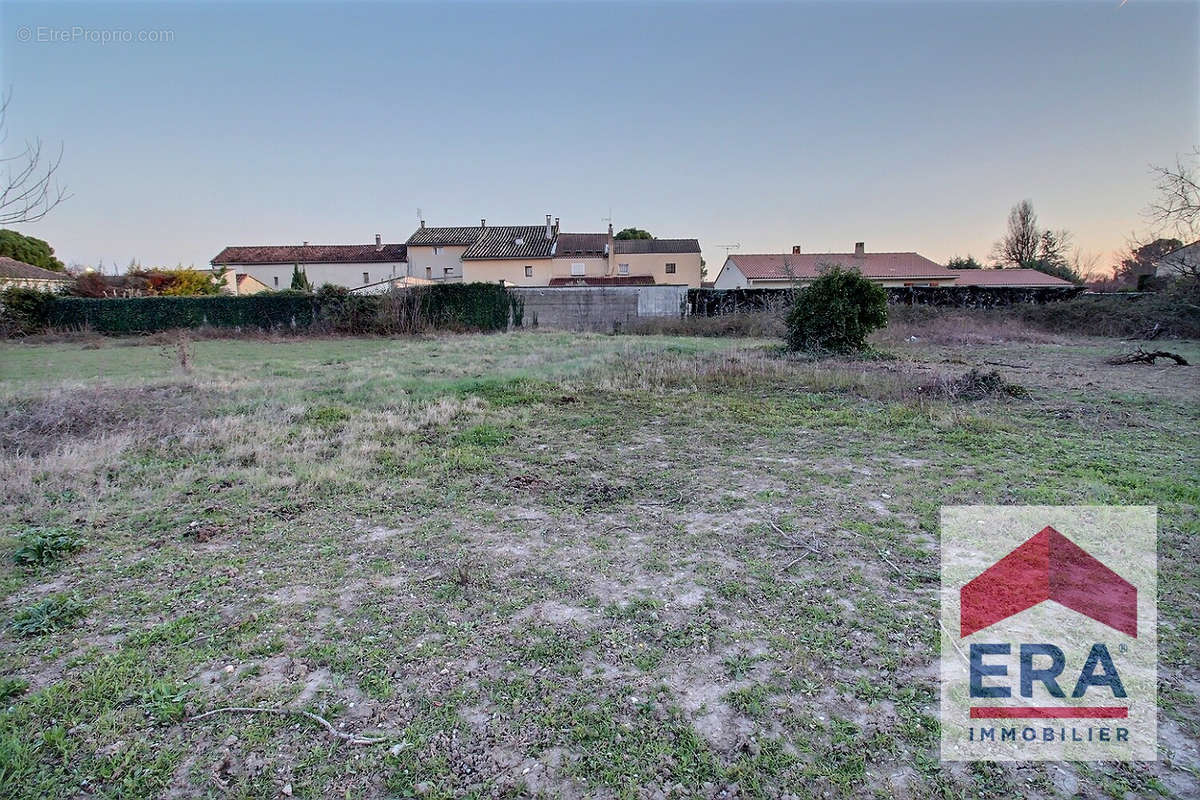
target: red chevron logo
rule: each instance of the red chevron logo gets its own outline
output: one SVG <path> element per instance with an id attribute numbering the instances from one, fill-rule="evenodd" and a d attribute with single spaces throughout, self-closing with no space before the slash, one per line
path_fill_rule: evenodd
<path id="1" fill-rule="evenodd" d="M 960 613 L 961 637 L 967 636 L 1047 600 L 1051 600 L 1135 638 L 1137 634 L 1137 591 L 1135 587 L 1052 527 L 1047 526 L 960 589 Z"/>

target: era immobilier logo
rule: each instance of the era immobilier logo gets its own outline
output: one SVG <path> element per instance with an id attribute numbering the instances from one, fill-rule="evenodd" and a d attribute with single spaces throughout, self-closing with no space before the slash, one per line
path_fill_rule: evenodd
<path id="1" fill-rule="evenodd" d="M 955 506 L 941 509 L 941 755 L 943 760 L 1151 760 L 1157 759 L 1156 509 L 1152 507 L 1039 507 Z"/>

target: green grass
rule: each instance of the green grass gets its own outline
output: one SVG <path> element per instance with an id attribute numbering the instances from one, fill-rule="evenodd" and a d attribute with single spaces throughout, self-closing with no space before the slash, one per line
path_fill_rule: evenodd
<path id="1" fill-rule="evenodd" d="M 1170 759 L 1147 765 L 1001 765 L 951 770 L 938 761 L 936 626 L 930 624 L 939 506 L 964 503 L 1151 504 L 1159 506 L 1162 717 L 1183 739 L 1200 737 L 1194 667 L 1200 561 L 1195 406 L 1197 381 L 1188 370 L 1107 367 L 1112 344 L 1094 341 L 976 345 L 891 344 L 892 358 L 809 363 L 780 359 L 767 341 L 548 334 L 440 337 L 435 339 L 196 341 L 193 373 L 183 376 L 153 341 L 0 345 L 0 411 L 8 421 L 0 451 L 6 526 L 0 588 L 6 618 L 23 620 L 0 633 L 0 796 L 277 796 L 287 783 L 298 797 L 646 796 L 893 796 L 1053 796 L 1061 769 L 1088 795 L 1190 793 L 1197 767 L 1171 743 Z M 956 403 L 924 397 L 916 388 L 989 361 L 1023 364 L 1002 374 L 1030 394 Z M 338 743 L 310 722 L 276 716 L 192 716 L 225 705 L 287 706 L 320 714 L 341 730 L 385 735 L 385 744 L 362 748 Z M 1195 344 L 1168 345 L 1199 361 Z"/>

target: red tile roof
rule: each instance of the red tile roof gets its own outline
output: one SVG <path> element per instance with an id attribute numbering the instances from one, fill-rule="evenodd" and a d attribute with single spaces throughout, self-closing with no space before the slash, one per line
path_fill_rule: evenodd
<path id="1" fill-rule="evenodd" d="M 1006 287 L 1026 287 L 1030 288 L 1051 287 L 1069 287 L 1075 285 L 1068 281 L 1033 269 L 1007 268 L 1005 269 L 988 269 L 954 270 L 959 276 L 953 285 L 962 286 Z"/>
<path id="2" fill-rule="evenodd" d="M 850 268 L 857 268 L 864 277 L 879 279 L 927 279 L 950 280 L 956 277 L 961 271 L 952 271 L 914 252 L 883 253 L 869 252 L 862 255 L 851 253 L 759 254 L 732 254 L 728 257 L 749 280 L 787 280 L 792 278 L 807 279 L 817 278 L 821 267 L 838 264 Z"/>
<path id="3" fill-rule="evenodd" d="M 633 275 L 629 276 L 560 277 L 551 279 L 548 286 L 555 287 L 584 286 L 626 286 L 655 285 L 654 277 L 650 275 Z"/>
<path id="4" fill-rule="evenodd" d="M 271 246 L 239 246 L 227 247 L 209 262 L 215 265 L 238 264 L 287 264 L 403 262 L 407 261 L 407 249 L 405 244 L 384 244 L 378 247 L 373 244 L 357 245 L 301 245 Z"/>

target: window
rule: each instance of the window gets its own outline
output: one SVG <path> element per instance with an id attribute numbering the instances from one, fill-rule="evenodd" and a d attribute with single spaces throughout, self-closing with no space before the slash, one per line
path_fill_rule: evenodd
<path id="1" fill-rule="evenodd" d="M 676 271 L 676 264 L 669 262 L 665 264 L 665 274 L 674 274 Z"/>
<path id="2" fill-rule="evenodd" d="M 428 279 L 432 279 L 432 267 L 428 265 L 425 269 L 426 273 L 426 278 Z"/>
<path id="3" fill-rule="evenodd" d="M 364 272 L 362 273 L 362 277 L 363 283 L 364 285 L 370 282 L 369 274 L 368 272 Z"/>
<path id="4" fill-rule="evenodd" d="M 618 274 L 623 275 L 629 275 L 629 264 L 625 263 L 618 265 Z"/>
<path id="5" fill-rule="evenodd" d="M 453 268 L 451 267 L 445 267 L 444 270 L 444 276 L 451 276 L 453 272 Z"/>
<path id="6" fill-rule="evenodd" d="M 525 277 L 529 278 L 533 276 L 533 267 L 528 265 L 524 267 L 524 273 Z"/>
<path id="7" fill-rule="evenodd" d="M 586 274 L 586 265 L 583 263 L 571 263 L 571 276 L 582 276 Z"/>
<path id="8" fill-rule="evenodd" d="M 275 288 L 279 286 L 279 278 L 278 276 L 274 276 L 273 280 Z"/>
<path id="9" fill-rule="evenodd" d="M 443 247 L 437 246 L 433 247 L 434 255 L 438 255 L 442 254 L 443 250 Z"/>

